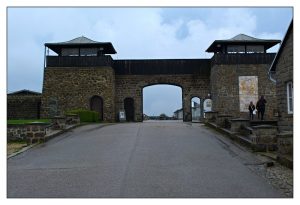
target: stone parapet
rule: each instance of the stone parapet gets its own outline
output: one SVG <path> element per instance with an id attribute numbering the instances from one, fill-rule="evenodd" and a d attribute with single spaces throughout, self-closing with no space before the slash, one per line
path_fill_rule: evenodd
<path id="1" fill-rule="evenodd" d="M 24 125 L 8 125 L 7 128 L 7 142 L 22 140 L 25 140 L 27 135 L 27 127 Z"/>
<path id="2" fill-rule="evenodd" d="M 205 111 L 205 116 L 204 121 L 205 119 L 205 123 L 210 122 L 215 122 L 217 117 L 218 113 L 217 111 L 207 111 L 206 113 Z"/>
<path id="3" fill-rule="evenodd" d="M 231 124 L 231 128 L 230 128 L 232 132 L 240 132 L 241 130 L 241 128 L 245 128 L 250 126 L 250 122 L 249 119 L 241 118 L 234 118 L 236 119 L 232 119 L 230 120 Z"/>
<path id="4" fill-rule="evenodd" d="M 230 120 L 234 117 L 231 115 L 224 114 L 220 114 L 218 115 L 217 116 L 216 121 L 217 125 L 223 128 L 229 128 L 231 127 Z"/>
<path id="5" fill-rule="evenodd" d="M 67 117 L 63 116 L 56 116 L 51 119 L 52 123 L 52 129 L 64 129 L 66 126 L 66 121 Z"/>
<path id="6" fill-rule="evenodd" d="M 277 148 L 278 146 L 277 154 L 277 158 L 279 162 L 291 168 L 293 167 L 293 132 L 284 132 L 277 134 Z"/>
<path id="7" fill-rule="evenodd" d="M 288 155 L 293 155 L 293 133 L 291 132 L 284 132 L 277 134 L 278 154 Z"/>
<path id="8" fill-rule="evenodd" d="M 253 131 L 252 131 L 253 133 L 252 142 L 260 149 L 268 151 L 275 151 L 277 147 L 277 136 L 276 138 L 277 132 L 277 128 L 276 126 L 268 125 L 260 125 L 258 126 L 254 126 L 252 127 Z"/>
<path id="9" fill-rule="evenodd" d="M 79 124 L 80 124 L 80 119 L 79 115 L 75 114 L 66 114 L 66 124 L 70 125 Z"/>

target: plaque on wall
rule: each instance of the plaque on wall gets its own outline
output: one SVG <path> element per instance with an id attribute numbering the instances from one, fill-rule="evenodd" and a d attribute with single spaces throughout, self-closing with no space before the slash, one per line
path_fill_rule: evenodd
<path id="1" fill-rule="evenodd" d="M 125 111 L 121 110 L 123 111 L 119 111 L 119 118 L 120 122 L 126 121 L 126 118 Z"/>

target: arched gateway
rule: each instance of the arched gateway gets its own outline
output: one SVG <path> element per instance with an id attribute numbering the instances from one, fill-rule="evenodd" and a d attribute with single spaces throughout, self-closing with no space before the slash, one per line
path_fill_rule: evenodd
<path id="1" fill-rule="evenodd" d="M 241 34 L 231 39 L 214 41 L 206 52 L 213 52 L 214 56 L 210 59 L 163 59 L 141 60 L 113 60 L 110 55 L 117 53 L 111 43 L 96 42 L 85 37 L 81 37 L 65 42 L 45 44 L 45 63 L 42 102 L 42 117 L 49 117 L 49 99 L 53 98 L 57 99 L 58 108 L 61 113 L 71 109 L 78 108 L 90 109 L 90 96 L 101 95 L 103 110 L 103 121 L 117 121 L 119 111 L 125 111 L 129 121 L 142 121 L 143 117 L 143 98 L 142 92 L 144 87 L 156 84 L 167 84 L 180 86 L 182 91 L 183 121 L 192 121 L 191 99 L 196 96 L 200 98 L 200 117 L 204 116 L 203 111 L 204 99 L 212 98 L 212 105 L 211 110 L 224 114 L 229 114 L 239 117 L 247 114 L 244 109 L 248 97 L 241 92 L 241 86 L 247 85 L 246 79 L 252 79 L 256 94 L 249 96 L 254 99 L 257 95 L 265 95 L 269 102 L 268 106 L 276 108 L 272 103 L 276 103 L 275 86 L 268 78 L 268 70 L 275 54 L 266 52 L 267 49 L 277 44 L 279 40 L 267 40 L 254 38 Z M 46 56 L 46 49 L 51 49 L 56 55 Z M 273 116 L 273 110 L 266 110 L 266 116 Z"/>

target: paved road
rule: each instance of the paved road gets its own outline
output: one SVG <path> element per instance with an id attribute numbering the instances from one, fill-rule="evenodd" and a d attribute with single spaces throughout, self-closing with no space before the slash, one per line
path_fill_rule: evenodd
<path id="1" fill-rule="evenodd" d="M 182 198 L 191 197 L 284 197 L 263 179 L 248 169 L 247 164 L 258 163 L 250 154 L 235 146 L 219 135 L 199 123 L 193 123 L 149 121 L 150 122 L 117 124 L 103 127 L 99 125 L 87 125 L 76 129 L 8 160 L 7 166 L 7 191 L 8 197 L 92 197 L 178 197 Z"/>

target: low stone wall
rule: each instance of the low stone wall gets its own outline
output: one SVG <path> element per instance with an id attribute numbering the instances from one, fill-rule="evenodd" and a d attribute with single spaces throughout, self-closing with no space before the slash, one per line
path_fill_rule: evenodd
<path id="1" fill-rule="evenodd" d="M 277 148 L 278 146 L 277 154 L 277 158 L 279 162 L 291 168 L 293 168 L 293 132 L 284 132 L 277 134 Z"/>
<path id="2" fill-rule="evenodd" d="M 66 117 L 66 124 L 70 125 L 75 124 L 79 124 L 80 122 L 80 117 L 76 114 L 67 114 Z"/>
<path id="3" fill-rule="evenodd" d="M 217 125 L 223 128 L 230 128 L 231 126 L 230 121 L 233 117 L 232 115 L 228 115 L 224 114 L 225 115 L 218 115 L 216 119 L 216 121 Z"/>
<path id="4" fill-rule="evenodd" d="M 38 142 L 43 142 L 45 141 L 45 137 L 47 132 L 46 131 L 50 126 L 50 125 L 46 123 L 42 123 L 36 122 L 38 123 L 31 123 L 26 125 L 27 129 L 27 144 L 32 144 Z"/>
<path id="5" fill-rule="evenodd" d="M 56 116 L 52 118 L 52 128 L 55 129 L 64 129 L 66 126 L 66 117 L 62 116 Z"/>
<path id="6" fill-rule="evenodd" d="M 247 119 L 243 118 L 235 118 L 237 119 L 232 119 L 230 120 L 231 124 L 231 128 L 230 128 L 232 132 L 241 132 L 241 128 L 244 128 L 249 127 L 250 123 L 251 122 Z"/>
<path id="7" fill-rule="evenodd" d="M 78 115 L 72 115 L 67 115 L 66 117 L 62 116 L 58 116 L 52 119 L 52 124 L 45 123 L 39 122 L 35 122 L 27 124 L 21 125 L 8 125 L 7 128 L 7 142 L 22 140 L 26 140 L 28 145 L 29 144 L 30 144 L 38 142 L 43 142 L 47 140 L 47 134 L 51 132 L 51 130 L 62 130 L 66 128 L 66 125 L 71 125 L 80 124 L 80 120 Z"/>
<path id="8" fill-rule="evenodd" d="M 277 137 L 276 139 L 277 132 L 277 128 L 276 126 L 266 125 L 261 125 L 257 126 L 252 126 L 254 138 L 252 140 L 258 150 L 269 151 L 275 151 L 277 147 Z"/>
<path id="9" fill-rule="evenodd" d="M 7 130 L 7 142 L 22 140 L 25 140 L 27 135 L 27 127 L 24 125 L 8 125 Z"/>
<path id="10" fill-rule="evenodd" d="M 215 122 L 217 118 L 218 114 L 218 112 L 212 111 L 207 111 L 209 112 L 205 112 L 205 119 L 204 117 L 205 123 L 210 122 Z"/>
<path id="11" fill-rule="evenodd" d="M 31 144 L 37 142 L 43 141 L 48 129 L 49 129 L 50 125 L 51 124 L 36 122 L 38 123 L 33 123 L 21 125 L 8 125 L 7 130 L 7 141 L 9 142 L 21 140 L 23 141 L 26 140 L 28 144 Z"/>

